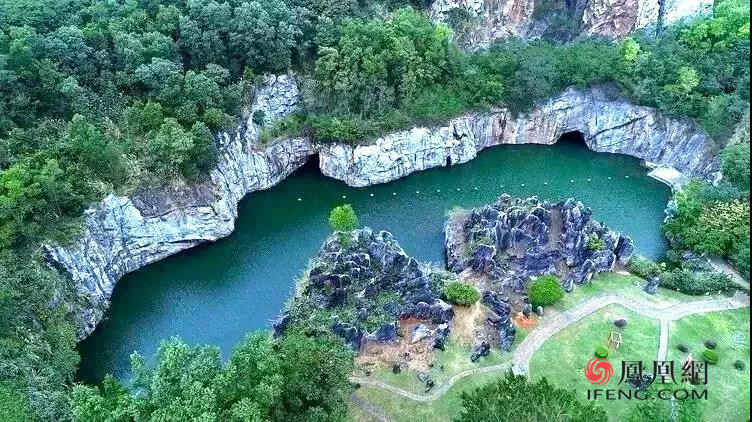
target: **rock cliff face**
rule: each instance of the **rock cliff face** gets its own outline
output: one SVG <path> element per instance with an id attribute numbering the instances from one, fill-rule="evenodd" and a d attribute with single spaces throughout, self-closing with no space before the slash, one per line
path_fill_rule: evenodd
<path id="1" fill-rule="evenodd" d="M 143 190 L 129 197 L 110 195 L 95 207 L 85 211 L 85 230 L 79 241 L 69 246 L 46 245 L 45 251 L 50 260 L 69 273 L 78 290 L 81 306 L 76 312 L 78 334 L 81 339 L 92 332 L 103 316 L 116 283 L 123 275 L 158 260 L 203 242 L 212 241 L 230 234 L 234 228 L 238 202 L 247 193 L 271 187 L 301 166 L 313 152 L 313 145 L 305 138 L 286 139 L 266 147 L 254 144 L 260 128 L 249 119 L 232 137 L 226 133 L 219 134 L 217 139 L 220 154 L 218 166 L 210 174 L 210 179 L 197 185 Z M 264 110 L 266 120 L 288 114 L 295 106 L 298 98 L 296 82 L 289 74 L 277 77 L 269 77 L 257 94 L 251 111 Z"/>
<path id="2" fill-rule="evenodd" d="M 621 38 L 639 29 L 655 29 L 658 24 L 668 25 L 689 17 L 711 12 L 713 0 L 584 0 L 548 1 L 544 6 L 540 0 L 435 0 L 430 7 L 429 13 L 435 21 L 444 22 L 452 26 L 465 43 L 473 47 L 482 47 L 496 40 L 513 37 L 529 39 L 539 38 L 545 35 L 554 37 L 565 35 L 569 37 L 581 35 L 602 36 L 612 38 Z"/>
<path id="3" fill-rule="evenodd" d="M 526 116 L 515 117 L 503 109 L 484 114 L 470 114 L 454 119 L 440 127 L 419 127 L 385 136 L 368 145 L 354 146 L 336 144 L 314 145 L 307 138 L 287 138 L 265 146 L 257 143 L 260 127 L 252 120 L 268 122 L 290 113 L 299 103 L 297 84 L 291 75 L 269 76 L 255 96 L 247 121 L 234 134 L 218 133 L 219 162 L 207 181 L 194 185 L 142 190 L 130 196 L 111 195 L 85 212 L 85 229 L 81 238 L 71 246 L 47 245 L 45 251 L 51 262 L 70 274 L 81 298 L 76 314 L 79 338 L 87 337 L 103 317 L 116 282 L 124 275 L 148 264 L 196 245 L 229 235 L 233 230 L 239 201 L 248 193 L 268 188 L 281 181 L 318 152 L 321 172 L 353 186 L 363 186 L 387 182 L 424 169 L 469 161 L 482 149 L 493 145 L 531 143 L 552 144 L 565 132 L 581 130 L 590 149 L 633 155 L 656 164 L 664 178 L 698 177 L 711 178 L 717 173 L 712 142 L 689 122 L 665 118 L 657 110 L 608 99 L 600 90 L 581 91 L 570 90 L 538 107 Z"/>
<path id="4" fill-rule="evenodd" d="M 623 101 L 610 99 L 599 89 L 584 91 L 571 89 L 544 103 L 525 116 L 516 117 L 504 109 L 482 114 L 473 113 L 451 120 L 447 125 L 438 127 L 419 127 L 385 136 L 368 145 L 357 146 L 341 145 L 323 145 L 320 149 L 320 168 L 325 175 L 342 180 L 352 186 L 364 186 L 388 182 L 423 169 L 469 161 L 481 150 L 490 146 L 506 144 L 554 144 L 564 132 L 581 131 L 589 148 L 596 151 L 626 154 L 676 170 L 686 176 L 713 179 L 717 173 L 714 143 L 690 121 L 667 118 L 656 109 L 631 105 Z"/>

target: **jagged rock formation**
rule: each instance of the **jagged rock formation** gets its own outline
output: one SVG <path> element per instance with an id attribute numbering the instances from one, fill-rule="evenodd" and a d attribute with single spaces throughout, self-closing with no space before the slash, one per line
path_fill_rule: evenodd
<path id="1" fill-rule="evenodd" d="M 430 7 L 429 13 L 435 21 L 446 23 L 455 29 L 463 42 L 472 47 L 483 47 L 496 40 L 513 37 L 527 39 L 534 39 L 546 36 L 557 38 L 582 35 L 621 38 L 639 29 L 655 29 L 659 23 L 666 25 L 700 14 L 711 13 L 713 1 L 709 0 L 578 0 L 552 1 L 544 5 L 540 0 L 435 0 Z"/>
<path id="2" fill-rule="evenodd" d="M 247 193 L 268 188 L 279 182 L 305 163 L 314 150 L 310 140 L 303 138 L 286 139 L 268 146 L 255 144 L 260 127 L 249 120 L 232 135 L 223 132 L 216 137 L 220 153 L 218 165 L 210 174 L 210 180 L 191 186 L 167 187 L 142 190 L 129 197 L 110 195 L 94 207 L 85 212 L 85 229 L 81 238 L 71 246 L 46 245 L 45 251 L 50 260 L 70 274 L 82 303 L 81 308 L 75 311 L 78 335 L 80 339 L 92 332 L 103 316 L 116 283 L 123 275 L 158 260 L 203 242 L 212 241 L 230 234 L 234 229 L 234 221 L 237 216 L 237 204 Z M 292 75 L 268 76 L 256 96 L 250 111 L 263 110 L 267 120 L 289 113 L 298 101 L 297 86 Z"/>
<path id="3" fill-rule="evenodd" d="M 548 274 L 557 274 L 562 278 L 564 286 L 571 290 L 572 283 L 579 284 L 588 283 L 596 273 L 613 270 L 617 262 L 625 264 L 633 254 L 634 246 L 632 239 L 610 230 L 604 225 L 592 219 L 592 210 L 571 198 L 556 205 L 533 197 L 525 200 L 512 198 L 504 193 L 495 204 L 473 209 L 466 214 L 456 214 L 444 225 L 447 268 L 458 273 L 468 268 L 521 292 L 530 277 Z"/>
<path id="4" fill-rule="evenodd" d="M 292 75 L 267 76 L 255 96 L 246 122 L 233 134 L 218 133 L 219 162 L 206 181 L 190 186 L 145 188 L 129 196 L 111 195 L 85 212 L 85 229 L 81 238 L 72 245 L 46 245 L 45 250 L 50 261 L 70 274 L 80 297 L 80 307 L 75 310 L 79 338 L 85 338 L 103 317 L 116 282 L 124 275 L 148 264 L 203 242 L 213 241 L 232 232 L 237 214 L 237 204 L 247 193 L 268 188 L 281 181 L 318 152 L 322 173 L 353 186 L 363 186 L 387 182 L 424 169 L 469 161 L 482 149 L 493 145 L 528 143 L 553 144 L 564 132 L 580 130 L 591 149 L 632 155 L 655 163 L 668 182 L 690 176 L 713 179 L 717 173 L 713 142 L 689 121 L 668 119 L 655 109 L 633 106 L 624 101 L 608 99 L 601 90 L 570 90 L 540 105 L 526 116 L 516 117 L 503 108 L 487 114 L 472 113 L 452 120 L 440 127 L 420 127 L 381 137 L 369 145 L 354 146 L 334 144 L 314 145 L 308 138 L 285 138 L 266 146 L 257 142 L 261 127 L 253 123 L 253 115 L 261 109 L 265 123 L 290 113 L 300 102 L 296 80 Z"/>
<path id="5" fill-rule="evenodd" d="M 430 269 L 407 255 L 389 232 L 383 231 L 375 234 L 369 227 L 346 234 L 338 233 L 327 239 L 314 260 L 312 267 L 299 284 L 294 301 L 275 325 L 275 332 L 279 334 L 293 324 L 306 330 L 328 330 L 341 337 L 354 350 L 358 352 L 365 341 L 384 342 L 397 342 L 401 319 L 412 318 L 426 321 L 414 327 L 410 341 L 414 343 L 429 338 L 434 347 L 442 348 L 449 333 L 449 324 L 453 316 L 453 307 L 439 298 L 441 279 L 433 276 Z"/>
<path id="6" fill-rule="evenodd" d="M 566 132 L 581 131 L 589 148 L 596 151 L 625 154 L 675 169 L 685 176 L 712 179 L 718 175 L 718 164 L 715 159 L 715 144 L 692 121 L 667 118 L 655 108 L 635 106 L 621 100 L 609 98 L 604 90 L 595 88 L 587 91 L 569 89 L 560 95 L 541 104 L 526 115 L 516 116 L 504 108 L 487 113 L 472 113 L 453 119 L 441 127 L 418 127 L 384 136 L 367 145 L 326 144 L 320 146 L 320 168 L 325 175 L 342 180 L 352 186 L 365 186 L 392 181 L 419 170 L 470 161 L 481 150 L 487 147 L 505 144 L 553 144 Z"/>
<path id="7" fill-rule="evenodd" d="M 574 284 L 588 283 L 597 273 L 612 271 L 617 263 L 626 264 L 633 252 L 634 245 L 631 239 L 609 229 L 592 218 L 592 211 L 581 203 L 571 199 L 555 204 L 533 198 L 513 199 L 505 193 L 495 204 L 453 214 L 444 226 L 447 269 L 457 273 L 471 273 L 474 280 L 484 280 L 479 285 L 484 289 L 483 300 L 495 315 L 488 319 L 499 331 L 501 349 L 509 350 L 514 340 L 515 330 L 510 318 L 514 307 L 528 316 L 532 311 L 526 296 L 526 285 L 531 278 L 548 274 L 556 274 L 562 279 L 565 290 L 570 291 Z"/>

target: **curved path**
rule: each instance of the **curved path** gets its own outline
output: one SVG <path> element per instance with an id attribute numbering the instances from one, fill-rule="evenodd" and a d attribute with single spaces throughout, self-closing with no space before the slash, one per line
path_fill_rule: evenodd
<path id="1" fill-rule="evenodd" d="M 664 305 L 657 305 L 642 298 L 634 298 L 608 294 L 595 296 L 568 310 L 548 318 L 537 328 L 528 334 L 515 350 L 514 355 L 513 371 L 518 374 L 525 374 L 532 357 L 545 341 L 563 329 L 605 307 L 612 305 L 619 305 L 641 315 L 658 320 L 660 324 L 660 336 L 657 360 L 665 360 L 668 348 L 669 330 L 670 322 L 691 315 L 749 307 L 749 296 L 738 293 L 730 298 L 719 298 Z M 511 367 L 509 363 L 469 369 L 455 374 L 430 394 L 418 394 L 391 385 L 382 381 L 359 377 L 350 377 L 351 381 L 364 386 L 380 388 L 418 402 L 430 402 L 439 398 L 451 388 L 455 382 L 464 377 L 497 371 Z"/>

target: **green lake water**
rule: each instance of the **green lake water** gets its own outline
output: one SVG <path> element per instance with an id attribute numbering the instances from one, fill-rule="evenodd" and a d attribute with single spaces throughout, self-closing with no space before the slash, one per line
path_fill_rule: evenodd
<path id="1" fill-rule="evenodd" d="M 553 146 L 501 146 L 484 150 L 470 163 L 420 172 L 391 183 L 365 188 L 350 188 L 341 182 L 322 176 L 314 165 L 308 165 L 272 189 L 248 195 L 240 204 L 236 230 L 232 235 L 215 243 L 202 245 L 151 265 L 124 277 L 115 288 L 107 318 L 90 337 L 78 345 L 83 359 L 79 374 L 82 381 L 97 382 L 108 372 L 121 379 L 129 376 L 129 356 L 134 350 L 152 358 L 161 339 L 178 336 L 189 342 L 219 345 L 225 356 L 248 331 L 267 329 L 290 296 L 294 282 L 329 233 L 327 218 L 332 206 L 351 202 L 363 225 L 392 232 L 406 252 L 420 260 L 444 264 L 442 226 L 448 211 L 456 206 L 470 207 L 492 202 L 503 192 L 524 197 L 535 195 L 555 202 L 572 196 L 593 208 L 595 218 L 629 235 L 635 240 L 638 252 L 653 257 L 661 255 L 667 246 L 660 229 L 670 192 L 668 187 L 648 177 L 637 159 L 628 156 L 596 153 L 579 144 L 560 142 Z"/>

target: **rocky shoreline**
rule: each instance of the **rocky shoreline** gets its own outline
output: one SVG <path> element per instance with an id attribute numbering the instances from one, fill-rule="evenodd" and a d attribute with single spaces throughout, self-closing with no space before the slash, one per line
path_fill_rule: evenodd
<path id="1" fill-rule="evenodd" d="M 82 237 L 71 245 L 44 245 L 45 253 L 51 263 L 70 275 L 80 299 L 74 312 L 79 340 L 88 336 L 104 316 L 115 285 L 122 276 L 146 265 L 204 242 L 210 242 L 229 235 L 234 229 L 238 203 L 248 193 L 269 188 L 283 180 L 317 153 L 322 173 L 353 186 L 366 186 L 391 181 L 428 168 L 468 162 L 481 150 L 494 145 L 532 143 L 553 145 L 564 132 L 580 131 L 592 150 L 633 155 L 683 178 L 694 177 L 712 180 L 719 174 L 712 141 L 692 121 L 667 118 L 660 111 L 609 98 L 601 88 L 582 91 L 571 89 L 541 104 L 525 116 L 514 116 L 504 108 L 485 113 L 470 113 L 436 127 L 418 127 L 380 137 L 368 145 L 315 144 L 305 137 L 280 139 L 265 146 L 257 142 L 261 127 L 250 119 L 234 134 L 222 133 L 216 136 L 220 152 L 219 162 L 207 181 L 194 185 L 140 191 L 130 196 L 110 195 L 84 213 L 85 227 Z M 267 77 L 255 96 L 250 113 L 261 110 L 267 123 L 291 113 L 300 101 L 296 79 L 291 74 Z"/>

